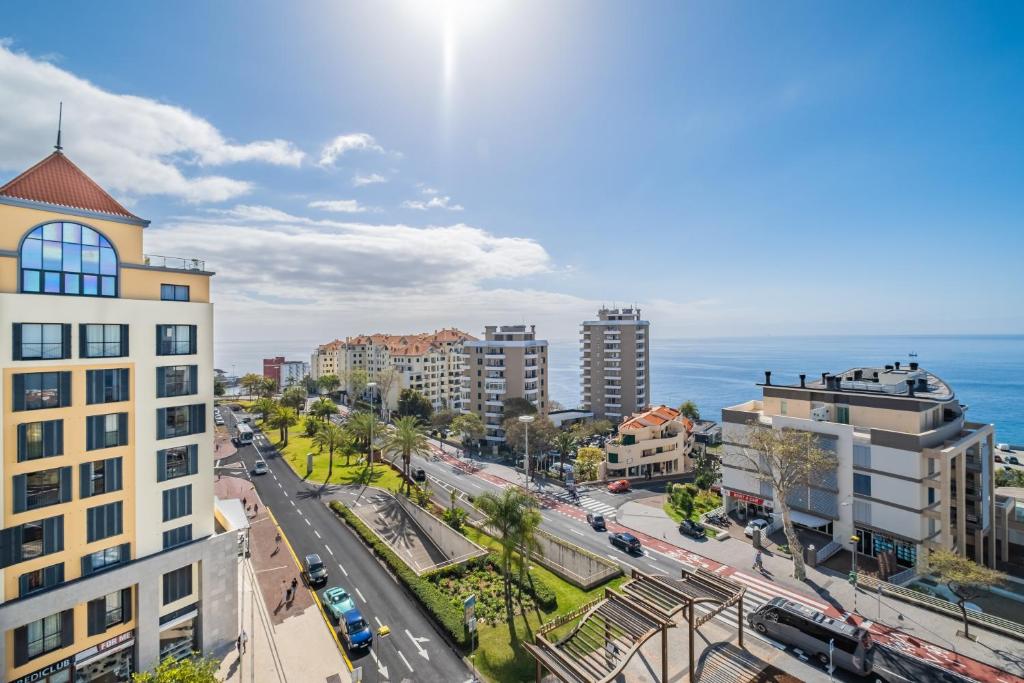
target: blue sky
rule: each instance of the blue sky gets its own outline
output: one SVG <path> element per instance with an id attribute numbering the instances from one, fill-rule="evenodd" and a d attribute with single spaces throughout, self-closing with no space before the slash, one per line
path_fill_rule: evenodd
<path id="1" fill-rule="evenodd" d="M 609 2 L 145 3 L 22 3 L 0 26 L 0 101 L 0 166 L 6 178 L 50 151 L 57 99 L 65 100 L 65 152 L 152 224 L 149 250 L 207 258 L 217 272 L 218 342 L 231 345 L 278 326 L 272 339 L 307 344 L 362 331 L 417 331 L 455 324 L 477 333 L 485 323 L 536 322 L 544 336 L 566 340 L 599 303 L 640 303 L 659 337 L 788 334 L 1024 332 L 1021 217 L 1024 209 L 1024 5 L 1005 3 L 613 3 Z"/>

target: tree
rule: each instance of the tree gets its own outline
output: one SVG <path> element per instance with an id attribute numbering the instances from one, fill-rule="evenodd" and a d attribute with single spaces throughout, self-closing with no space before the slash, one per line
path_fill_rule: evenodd
<path id="1" fill-rule="evenodd" d="M 263 379 L 262 375 L 255 373 L 247 373 L 240 378 L 239 383 L 242 388 L 246 390 L 250 400 Z"/>
<path id="2" fill-rule="evenodd" d="M 277 390 L 277 382 L 273 379 L 269 377 L 262 377 L 259 383 L 256 387 L 256 392 L 259 396 L 268 397 L 272 397 Z"/>
<path id="3" fill-rule="evenodd" d="M 605 459 L 605 454 L 602 449 L 594 447 L 582 447 L 577 452 L 577 457 L 574 466 L 574 472 L 576 480 L 581 482 L 595 480 L 598 476 L 600 465 Z"/>
<path id="4" fill-rule="evenodd" d="M 181 660 L 176 660 L 169 658 L 162 661 L 150 672 L 132 673 L 132 683 L 217 683 L 218 662 L 213 659 L 194 657 Z"/>
<path id="5" fill-rule="evenodd" d="M 224 380 L 219 376 L 214 376 L 214 396 L 221 396 L 225 395 L 226 391 L 226 384 Z"/>
<path id="6" fill-rule="evenodd" d="M 963 636 L 971 639 L 966 603 L 984 594 L 988 588 L 1004 583 L 1006 575 L 998 571 L 981 565 L 950 550 L 942 549 L 933 551 L 928 558 L 928 564 L 939 580 L 944 583 L 957 598 L 957 604 L 960 608 L 963 621 Z"/>
<path id="7" fill-rule="evenodd" d="M 365 450 L 368 456 L 368 463 L 372 464 L 372 442 L 374 435 L 380 436 L 382 432 L 382 425 L 377 419 L 374 413 L 367 411 L 357 411 L 350 416 L 348 423 L 348 428 L 356 439 L 358 444 Z"/>
<path id="8" fill-rule="evenodd" d="M 451 424 L 451 429 L 461 436 L 464 444 L 477 442 L 485 436 L 485 428 L 483 422 L 478 414 L 474 413 L 464 413 L 455 417 Z"/>
<path id="9" fill-rule="evenodd" d="M 393 367 L 386 367 L 376 373 L 375 380 L 377 384 L 377 391 L 381 400 L 381 414 L 383 419 L 386 407 L 389 411 L 391 409 L 387 407 L 390 397 L 391 391 L 395 384 L 400 379 L 400 373 Z M 425 420 L 429 418 L 429 414 L 422 418 Z"/>
<path id="10" fill-rule="evenodd" d="M 995 477 L 995 487 L 1024 487 L 1024 470 L 1013 468 L 1007 466 L 996 470 Z"/>
<path id="11" fill-rule="evenodd" d="M 279 401 L 284 406 L 293 409 L 297 411 L 301 409 L 305 406 L 307 395 L 304 387 L 299 385 L 293 385 L 284 391 Z"/>
<path id="12" fill-rule="evenodd" d="M 313 416 L 324 421 L 328 421 L 330 417 L 338 413 L 338 407 L 330 398 L 320 397 L 311 404 L 309 413 Z"/>
<path id="13" fill-rule="evenodd" d="M 307 374 L 302 379 L 302 385 L 306 390 L 308 395 L 314 394 L 318 392 L 319 388 L 318 382 L 311 377 L 311 376 Z"/>
<path id="14" fill-rule="evenodd" d="M 293 408 L 283 406 L 279 405 L 270 415 L 269 422 L 269 426 L 280 430 L 281 437 L 280 441 L 282 445 L 287 445 L 288 441 L 288 432 L 289 428 L 297 424 L 299 419 L 297 411 Z"/>
<path id="15" fill-rule="evenodd" d="M 537 416 L 527 427 L 525 423 L 520 422 L 518 418 L 506 418 L 502 424 L 505 434 L 506 443 L 516 453 L 525 455 L 526 433 L 528 428 L 529 450 L 532 458 L 549 450 L 559 431 L 549 419 L 543 416 Z"/>
<path id="16" fill-rule="evenodd" d="M 398 414 L 402 416 L 413 416 L 426 423 L 431 417 L 433 412 L 433 408 L 429 400 L 421 393 L 416 390 L 407 388 L 401 390 L 398 401 L 397 408 Z"/>
<path id="17" fill-rule="evenodd" d="M 320 426 L 313 438 L 313 443 L 317 445 L 321 451 L 327 450 L 329 455 L 329 465 L 327 477 L 325 482 L 330 481 L 333 471 L 333 458 L 335 451 L 341 450 L 345 450 L 346 444 L 351 442 L 351 437 L 344 429 L 333 423 L 328 422 Z"/>
<path id="18" fill-rule="evenodd" d="M 512 397 L 504 400 L 503 405 L 503 417 L 505 421 L 516 419 L 522 415 L 533 415 L 537 413 L 537 408 L 533 403 L 524 398 L 518 397 Z"/>
<path id="19" fill-rule="evenodd" d="M 306 436 L 312 438 L 316 433 L 321 425 L 321 423 L 315 416 L 307 416 L 303 423 L 305 437 Z"/>
<path id="20" fill-rule="evenodd" d="M 560 474 L 564 477 L 565 468 L 564 470 L 565 463 L 569 456 L 574 453 L 578 445 L 577 440 L 573 433 L 568 431 L 559 431 L 555 437 L 553 445 L 560 455 Z"/>
<path id="21" fill-rule="evenodd" d="M 278 403 L 269 397 L 262 397 L 255 400 L 252 405 L 253 409 L 261 414 L 261 418 L 265 423 L 267 420 L 269 415 L 278 408 Z"/>
<path id="22" fill-rule="evenodd" d="M 369 380 L 367 372 L 359 367 L 348 372 L 346 378 L 349 395 L 353 401 L 358 400 L 366 390 Z"/>
<path id="23" fill-rule="evenodd" d="M 694 452 L 695 466 L 695 476 L 694 483 L 703 490 L 707 490 L 720 479 L 720 463 L 717 457 L 708 452 L 704 445 L 700 444 L 701 447 Z"/>
<path id="24" fill-rule="evenodd" d="M 320 376 L 316 381 L 317 387 L 322 393 L 331 394 L 337 391 L 341 386 L 341 380 L 336 374 L 330 373 Z"/>
<path id="25" fill-rule="evenodd" d="M 417 417 L 409 415 L 400 417 L 393 423 L 393 428 L 386 438 L 384 448 L 388 451 L 402 457 L 402 468 L 405 486 L 407 491 L 411 480 L 410 473 L 411 455 L 425 456 L 431 454 L 425 430 L 421 425 Z"/>
<path id="26" fill-rule="evenodd" d="M 608 420 L 602 419 L 597 420 L 588 420 L 576 423 L 572 425 L 571 430 L 577 437 L 577 439 L 582 440 L 592 436 L 610 433 L 615 426 Z"/>
<path id="27" fill-rule="evenodd" d="M 513 561 L 517 549 L 522 543 L 525 534 L 531 534 L 531 528 L 535 529 L 530 511 L 538 515 L 535 500 L 518 488 L 510 487 L 503 490 L 501 494 L 486 493 L 475 499 L 475 504 L 485 516 L 484 525 L 498 540 L 500 544 L 499 558 L 503 568 L 504 588 L 504 599 L 511 643 L 514 651 L 519 641 L 514 622 L 512 591 Z"/>
<path id="28" fill-rule="evenodd" d="M 682 416 L 694 421 L 700 420 L 700 413 L 697 405 L 693 400 L 688 400 L 679 405 L 679 411 L 682 415 Z"/>
<path id="29" fill-rule="evenodd" d="M 836 468 L 838 464 L 836 456 L 820 448 L 817 434 L 810 432 L 791 429 L 773 429 L 761 426 L 750 426 L 747 431 L 746 444 L 737 451 L 759 481 L 770 485 L 775 493 L 775 504 L 782 512 L 784 529 L 794 566 L 794 577 L 801 582 L 806 579 L 806 573 L 803 558 L 803 547 L 794 529 L 789 504 L 790 497 L 800 489 L 819 481 L 824 474 Z"/>
<path id="30" fill-rule="evenodd" d="M 431 427 L 437 430 L 446 430 L 451 429 L 453 421 L 461 414 L 459 412 L 445 408 L 434 412 L 430 418 Z"/>

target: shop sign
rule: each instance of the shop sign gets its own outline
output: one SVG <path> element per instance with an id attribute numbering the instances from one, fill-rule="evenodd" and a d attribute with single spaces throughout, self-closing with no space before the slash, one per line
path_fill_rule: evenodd
<path id="1" fill-rule="evenodd" d="M 763 498 L 759 498 L 751 495 L 731 490 L 729 490 L 729 497 L 757 505 L 764 505 L 765 502 Z"/>
<path id="2" fill-rule="evenodd" d="M 48 677 L 69 668 L 72 662 L 72 657 L 67 657 L 26 675 L 14 680 L 13 683 L 33 683 L 44 680 Z"/>
<path id="3" fill-rule="evenodd" d="M 132 644 L 134 641 L 134 631 L 131 630 L 124 633 L 120 634 L 98 644 L 80 652 L 74 656 L 74 660 L 77 666 L 91 658 L 108 650 L 127 644 Z"/>

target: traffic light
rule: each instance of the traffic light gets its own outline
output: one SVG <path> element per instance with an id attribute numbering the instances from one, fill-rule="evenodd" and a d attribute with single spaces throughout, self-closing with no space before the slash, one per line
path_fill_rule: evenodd
<path id="1" fill-rule="evenodd" d="M 849 573 L 848 580 L 851 585 L 856 585 L 857 581 L 857 574 L 856 572 L 851 570 Z"/>

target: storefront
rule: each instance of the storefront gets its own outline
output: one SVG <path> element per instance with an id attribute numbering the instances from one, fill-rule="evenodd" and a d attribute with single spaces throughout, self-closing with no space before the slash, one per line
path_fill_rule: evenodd
<path id="1" fill-rule="evenodd" d="M 740 518 L 753 517 L 770 517 L 773 507 L 773 501 L 734 490 L 727 490 L 727 511 L 735 511 Z"/>
<path id="2" fill-rule="evenodd" d="M 71 657 L 67 657 L 16 679 L 11 683 L 71 683 L 72 667 L 73 661 Z"/>
<path id="3" fill-rule="evenodd" d="M 74 683 L 121 683 L 130 681 L 134 669 L 134 646 L 135 642 L 134 631 L 128 631 L 77 654 L 74 659 Z"/>
<path id="4" fill-rule="evenodd" d="M 916 567 L 917 555 L 917 547 L 915 543 L 890 536 L 873 530 L 857 528 L 856 533 L 858 538 L 857 549 L 859 554 L 866 555 L 876 558 L 885 553 L 892 553 L 898 566 L 906 568 Z"/>
<path id="5" fill-rule="evenodd" d="M 169 659 L 179 660 L 185 658 L 198 649 L 197 637 L 198 633 L 198 611 L 196 605 L 191 605 L 161 617 L 160 636 L 160 660 Z"/>

